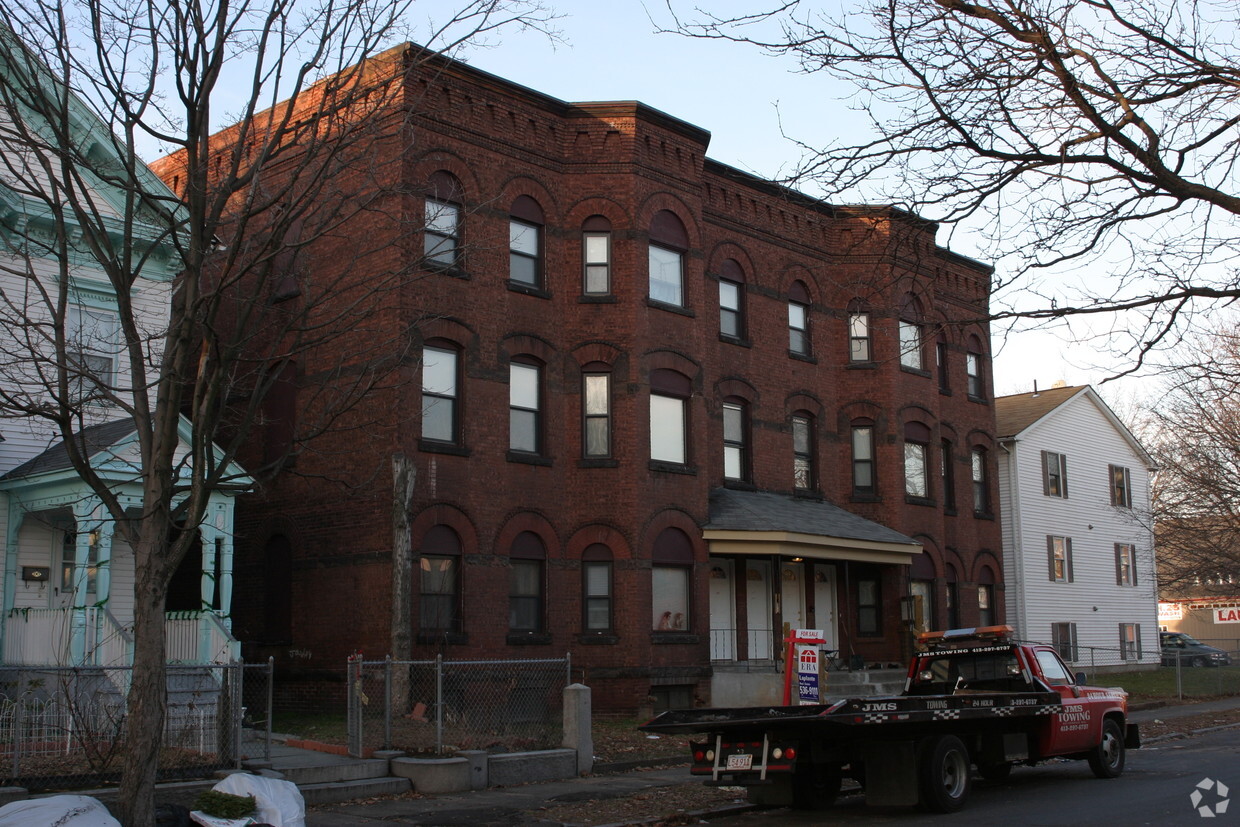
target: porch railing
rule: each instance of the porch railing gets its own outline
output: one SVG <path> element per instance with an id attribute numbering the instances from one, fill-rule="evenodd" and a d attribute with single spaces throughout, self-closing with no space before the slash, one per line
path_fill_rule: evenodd
<path id="1" fill-rule="evenodd" d="M 166 656 L 170 663 L 224 663 L 234 659 L 239 655 L 239 645 L 217 615 L 212 612 L 198 611 L 168 612 L 166 622 Z"/>
<path id="2" fill-rule="evenodd" d="M 9 665 L 36 666 L 98 666 L 108 668 L 132 666 L 133 640 L 131 633 L 104 606 L 76 610 L 41 608 L 12 609 L 4 618 L 3 663 Z M 225 663 L 238 659 L 240 647 L 220 618 L 212 612 L 187 611 L 168 613 L 166 621 L 166 654 L 169 662 L 190 664 Z M 75 613 L 83 619 L 81 663 L 73 664 L 73 641 Z"/>
<path id="3" fill-rule="evenodd" d="M 133 660 L 133 638 L 129 631 L 105 608 L 101 608 L 96 611 L 95 621 L 91 624 L 88 616 L 89 629 L 94 633 L 94 641 L 88 641 L 87 652 L 87 663 L 108 667 L 121 667 L 131 665 Z"/>

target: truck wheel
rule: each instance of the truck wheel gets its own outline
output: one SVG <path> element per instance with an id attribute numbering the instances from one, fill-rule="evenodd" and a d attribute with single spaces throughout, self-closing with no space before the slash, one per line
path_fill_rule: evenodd
<path id="1" fill-rule="evenodd" d="M 923 749 L 918 767 L 922 805 L 929 811 L 943 813 L 954 812 L 962 808 L 969 792 L 970 780 L 970 761 L 967 749 L 962 741 L 954 735 L 947 735 L 928 742 Z"/>
<path id="2" fill-rule="evenodd" d="M 1103 723 L 1101 740 L 1088 755 L 1089 766 L 1097 778 L 1115 778 L 1122 774 L 1125 764 L 1125 747 L 1123 733 L 1119 724 L 1112 718 L 1106 718 Z"/>
<path id="3" fill-rule="evenodd" d="M 838 767 L 818 764 L 808 766 L 797 771 L 792 781 L 793 808 L 803 810 L 825 809 L 834 803 L 841 789 L 842 777 Z"/>
<path id="4" fill-rule="evenodd" d="M 988 781 L 995 782 L 1006 780 L 1010 775 L 1012 770 L 1012 763 L 1004 761 L 995 763 L 979 764 L 978 769 L 979 775 L 984 779 Z"/>

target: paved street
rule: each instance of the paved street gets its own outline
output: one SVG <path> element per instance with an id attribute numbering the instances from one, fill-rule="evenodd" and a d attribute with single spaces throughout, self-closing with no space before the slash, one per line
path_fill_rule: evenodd
<path id="1" fill-rule="evenodd" d="M 1058 762 L 1031 768 L 1017 768 L 1006 782 L 990 783 L 975 779 L 971 799 L 962 812 L 951 816 L 927 815 L 910 808 L 867 808 L 859 794 L 842 798 L 832 810 L 818 813 L 795 812 L 783 809 L 756 812 L 716 821 L 728 827 L 751 827 L 755 825 L 916 824 L 991 825 L 1016 822 L 1025 827 L 1052 827 L 1058 825 L 1140 825 L 1223 824 L 1240 822 L 1240 802 L 1207 822 L 1194 810 L 1190 797 L 1197 784 L 1206 778 L 1224 781 L 1233 799 L 1240 799 L 1240 733 L 1235 729 L 1226 729 L 1179 741 L 1172 741 L 1129 752 L 1127 771 L 1117 780 L 1096 780 L 1084 762 Z M 1201 805 L 1214 805 L 1217 801 L 1212 789 L 1202 796 Z"/>

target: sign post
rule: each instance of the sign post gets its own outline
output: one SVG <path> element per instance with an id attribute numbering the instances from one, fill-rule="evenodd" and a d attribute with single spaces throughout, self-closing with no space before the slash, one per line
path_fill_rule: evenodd
<path id="1" fill-rule="evenodd" d="M 784 705 L 809 705 L 822 703 L 822 691 L 825 682 L 821 680 L 822 646 L 826 643 L 822 630 L 814 629 L 798 629 L 790 631 L 786 641 Z M 794 674 L 796 685 L 794 702 L 793 695 L 793 686 Z"/>

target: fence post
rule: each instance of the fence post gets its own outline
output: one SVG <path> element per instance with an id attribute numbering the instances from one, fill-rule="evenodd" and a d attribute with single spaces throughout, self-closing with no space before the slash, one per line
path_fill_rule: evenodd
<path id="1" fill-rule="evenodd" d="M 384 685 L 384 750 L 392 750 L 392 658 L 390 654 L 385 656 Z"/>
<path id="2" fill-rule="evenodd" d="M 1183 699 L 1182 672 L 1182 653 L 1177 651 L 1176 653 L 1176 676 L 1177 698 L 1182 701 Z"/>
<path id="3" fill-rule="evenodd" d="M 566 686 L 573 684 L 572 674 L 571 651 L 566 653 Z"/>
<path id="4" fill-rule="evenodd" d="M 274 656 L 269 656 L 267 664 L 266 698 L 266 736 L 264 746 L 264 761 L 271 762 L 271 746 L 273 727 L 274 675 Z"/>
<path id="5" fill-rule="evenodd" d="M 347 697 L 348 747 L 350 756 L 356 758 L 362 757 L 362 746 L 363 742 L 361 704 L 362 685 L 361 687 L 362 662 L 360 654 L 350 655 L 348 660 L 347 679 Z"/>
<path id="6" fill-rule="evenodd" d="M 234 688 L 234 700 L 232 706 L 234 717 L 234 732 L 233 747 L 235 758 L 235 768 L 239 770 L 242 765 L 242 739 L 243 721 L 245 708 L 244 703 L 244 668 L 241 661 L 231 661 L 230 668 L 233 678 L 230 682 Z"/>
<path id="7" fill-rule="evenodd" d="M 444 655 L 435 655 L 435 755 L 443 755 L 444 751 Z"/>

